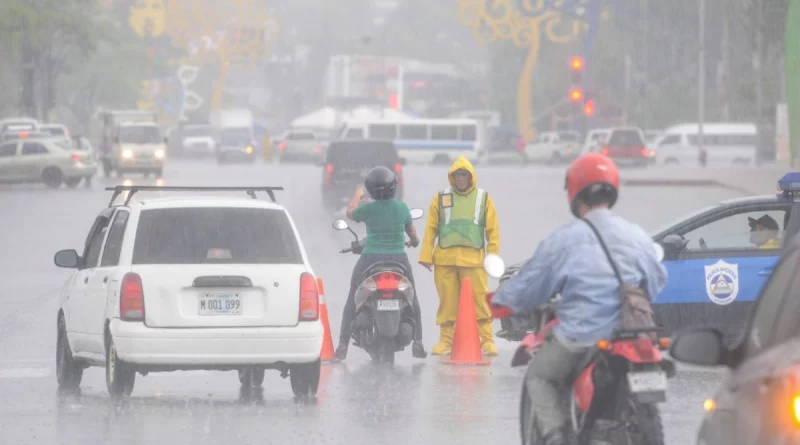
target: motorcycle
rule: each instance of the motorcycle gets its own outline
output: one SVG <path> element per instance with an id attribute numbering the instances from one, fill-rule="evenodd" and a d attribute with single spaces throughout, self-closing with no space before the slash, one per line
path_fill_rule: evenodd
<path id="1" fill-rule="evenodd" d="M 373 361 L 380 363 L 393 363 L 396 352 L 402 351 L 412 343 L 415 324 L 414 302 L 416 297 L 413 286 L 407 277 L 409 273 L 401 263 L 387 261 L 377 263 L 368 268 L 361 276 L 355 293 L 356 315 L 351 332 L 355 346 L 362 348 L 370 355 Z M 360 255 L 364 249 L 366 239 L 360 239 L 344 220 L 336 220 L 333 224 L 333 229 L 350 231 L 355 238 L 350 247 L 339 252 Z M 412 219 L 420 219 L 424 211 L 415 208 L 411 210 Z"/>
<path id="2" fill-rule="evenodd" d="M 662 357 L 661 351 L 669 348 L 669 338 L 653 338 L 647 334 L 658 333 L 659 327 L 633 330 L 618 330 L 607 340 L 598 341 L 577 372 L 565 379 L 571 389 L 563 407 L 569 414 L 568 440 L 579 445 L 602 443 L 621 443 L 633 445 L 661 445 L 665 444 L 658 404 L 666 401 L 667 380 L 676 374 L 675 363 Z M 556 294 L 546 306 L 527 315 L 529 325 L 534 327 L 523 338 L 512 359 L 511 367 L 527 366 L 559 322 L 554 312 L 561 296 Z M 542 437 L 535 425 L 528 390 L 523 382 L 520 406 L 520 432 L 523 445 L 535 445 L 542 443 Z M 498 255 L 486 255 L 484 267 L 490 277 L 499 278 L 507 271 L 502 259 Z M 507 318 L 512 315 L 508 308 L 492 304 L 493 291 L 486 296 L 495 318 Z"/>

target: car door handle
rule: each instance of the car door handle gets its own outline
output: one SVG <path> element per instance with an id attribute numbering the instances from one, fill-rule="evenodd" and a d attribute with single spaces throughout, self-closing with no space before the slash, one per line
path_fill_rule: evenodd
<path id="1" fill-rule="evenodd" d="M 88 284 L 88 279 L 89 281 L 88 275 L 84 280 L 84 284 Z"/>
<path id="2" fill-rule="evenodd" d="M 759 276 L 770 276 L 772 273 L 774 269 L 773 267 L 768 267 L 761 270 L 756 274 Z"/>
<path id="3" fill-rule="evenodd" d="M 103 284 L 107 284 L 108 280 L 108 276 L 107 276 L 103 278 Z"/>

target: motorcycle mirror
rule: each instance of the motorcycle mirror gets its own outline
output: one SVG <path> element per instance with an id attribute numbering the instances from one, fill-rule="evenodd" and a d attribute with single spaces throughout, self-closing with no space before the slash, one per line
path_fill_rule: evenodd
<path id="1" fill-rule="evenodd" d="M 410 212 L 412 219 L 416 219 L 415 220 L 420 218 L 423 216 L 424 212 L 422 209 L 416 208 L 414 208 L 410 210 Z"/>
<path id="2" fill-rule="evenodd" d="M 332 227 L 337 230 L 344 230 L 349 228 L 349 227 L 346 221 L 342 220 L 337 220 L 332 223 Z"/>
<path id="3" fill-rule="evenodd" d="M 490 277 L 495 278 L 501 278 L 505 271 L 505 265 L 503 259 L 499 256 L 495 254 L 486 254 L 483 264 L 485 270 Z"/>
<path id="4" fill-rule="evenodd" d="M 663 247 L 659 243 L 655 243 L 653 244 L 655 249 L 657 258 L 659 262 L 663 260 L 665 255 L 665 252 Z"/>

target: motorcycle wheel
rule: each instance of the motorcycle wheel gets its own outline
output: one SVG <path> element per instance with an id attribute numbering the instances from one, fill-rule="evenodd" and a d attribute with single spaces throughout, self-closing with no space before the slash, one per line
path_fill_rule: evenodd
<path id="1" fill-rule="evenodd" d="M 390 364 L 394 363 L 395 355 L 395 343 L 393 338 L 383 337 L 379 337 L 379 343 L 378 348 L 379 362 L 383 363 Z"/>
<path id="2" fill-rule="evenodd" d="M 626 437 L 624 439 L 628 444 L 635 445 L 665 445 L 663 427 L 658 406 L 655 404 L 645 404 L 637 401 L 630 393 L 627 385 L 621 385 L 619 399 L 627 401 L 627 403 L 620 404 L 615 418 L 624 424 L 630 425 L 625 431 Z"/>

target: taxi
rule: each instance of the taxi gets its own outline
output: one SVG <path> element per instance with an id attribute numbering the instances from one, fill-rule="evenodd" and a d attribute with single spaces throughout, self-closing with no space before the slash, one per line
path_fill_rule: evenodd
<path id="1" fill-rule="evenodd" d="M 778 181 L 778 189 L 776 194 L 726 200 L 704 208 L 680 219 L 655 232 L 652 238 L 664 248 L 664 264 L 668 272 L 667 286 L 653 303 L 657 321 L 670 334 L 686 327 L 702 325 L 713 327 L 721 331 L 729 342 L 737 339 L 743 332 L 751 308 L 784 251 L 784 247 L 800 229 L 800 172 L 790 172 Z"/>

